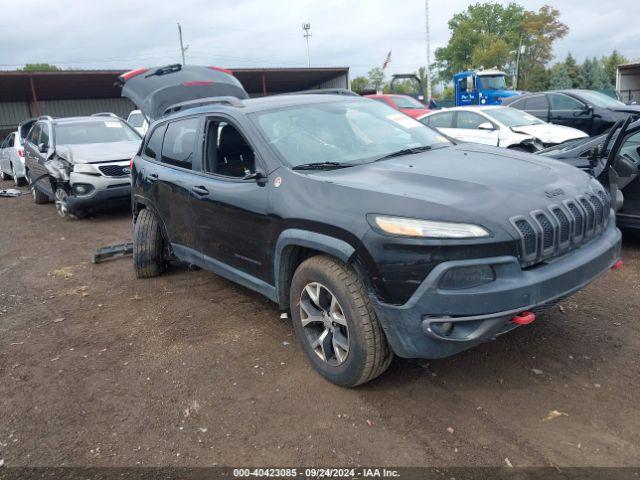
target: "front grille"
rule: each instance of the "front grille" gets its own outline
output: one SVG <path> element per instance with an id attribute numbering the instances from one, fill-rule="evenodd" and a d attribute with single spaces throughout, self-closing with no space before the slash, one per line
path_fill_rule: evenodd
<path id="1" fill-rule="evenodd" d="M 611 204 L 608 193 L 598 190 L 597 195 L 589 194 L 565 201 L 561 205 L 553 204 L 548 206 L 546 210 L 535 210 L 526 215 L 521 215 L 511 218 L 511 222 L 517 232 L 520 239 L 520 259 L 523 267 L 531 266 L 559 255 L 582 244 L 592 238 L 607 226 Z"/>
<path id="2" fill-rule="evenodd" d="M 128 166 L 124 165 L 103 165 L 98 167 L 101 172 L 106 176 L 115 177 L 120 177 L 129 175 L 129 171 Z"/>

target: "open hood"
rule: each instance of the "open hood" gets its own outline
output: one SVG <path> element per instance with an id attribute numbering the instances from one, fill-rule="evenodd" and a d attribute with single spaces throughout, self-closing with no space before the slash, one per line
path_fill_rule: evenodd
<path id="1" fill-rule="evenodd" d="M 231 71 L 216 67 L 194 66 L 184 66 L 177 64 L 163 67 L 141 68 L 125 73 L 118 78 L 118 83 L 123 86 L 122 96 L 130 99 L 149 119 L 154 120 L 161 118 L 167 108 L 178 103 L 209 97 L 229 96 L 245 99 L 249 97 L 239 81 L 233 76 Z"/>

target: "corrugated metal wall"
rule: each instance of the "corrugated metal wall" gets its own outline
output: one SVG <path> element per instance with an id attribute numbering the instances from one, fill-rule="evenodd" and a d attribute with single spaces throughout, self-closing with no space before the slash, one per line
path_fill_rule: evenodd
<path id="1" fill-rule="evenodd" d="M 348 74 L 343 74 L 345 75 L 340 75 L 334 78 L 321 83 L 314 88 L 324 89 L 325 88 L 340 88 L 349 89 Z"/>
<path id="2" fill-rule="evenodd" d="M 104 99 L 60 100 L 39 101 L 39 104 L 42 115 L 48 115 L 56 117 L 85 116 L 100 112 L 111 112 L 125 119 L 131 110 L 135 109 L 134 105 L 129 99 L 123 98 L 108 98 Z M 14 129 L 19 123 L 35 115 L 35 107 L 31 104 L 31 114 L 28 102 L 2 102 L 0 105 L 0 131 L 6 131 Z"/>

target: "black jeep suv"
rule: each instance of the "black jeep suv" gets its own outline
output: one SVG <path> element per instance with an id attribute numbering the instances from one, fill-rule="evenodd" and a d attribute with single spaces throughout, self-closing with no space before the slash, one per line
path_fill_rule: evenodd
<path id="1" fill-rule="evenodd" d="M 290 312 L 297 337 L 315 370 L 340 385 L 355 386 L 382 374 L 394 356 L 432 358 L 450 356 L 534 320 L 536 312 L 581 288 L 619 262 L 620 238 L 608 194 L 598 182 L 574 167 L 529 154 L 476 145 L 455 145 L 432 129 L 376 101 L 345 95 L 287 95 L 248 100 L 238 81 L 227 73 L 202 67 L 170 67 L 130 72 L 122 77 L 124 95 L 134 99 L 148 117 L 154 120 L 132 165 L 132 197 L 134 217 L 134 267 L 139 278 L 162 274 L 170 255 L 209 270 L 259 292 Z"/>

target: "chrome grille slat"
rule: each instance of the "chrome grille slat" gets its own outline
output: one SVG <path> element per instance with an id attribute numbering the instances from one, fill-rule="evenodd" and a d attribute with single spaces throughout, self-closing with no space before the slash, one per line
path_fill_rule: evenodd
<path id="1" fill-rule="evenodd" d="M 511 218 L 511 222 L 520 238 L 520 261 L 524 268 L 554 257 L 558 254 L 577 247 L 602 231 L 608 223 L 611 202 L 607 193 L 599 190 L 596 194 L 588 193 L 563 201 L 561 205 L 555 204 L 549 205 L 546 210 L 534 210 L 525 215 L 521 215 Z"/>

